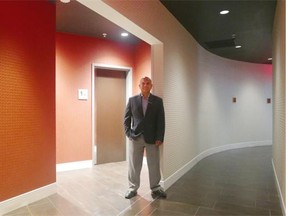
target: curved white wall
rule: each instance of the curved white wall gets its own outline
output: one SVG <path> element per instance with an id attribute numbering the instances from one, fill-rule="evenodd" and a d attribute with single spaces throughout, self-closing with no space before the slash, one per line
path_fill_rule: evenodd
<path id="1" fill-rule="evenodd" d="M 272 98 L 272 66 L 268 65 L 250 64 L 237 61 L 233 61 L 217 57 L 206 52 L 202 56 L 201 62 L 199 65 L 197 88 L 198 86 L 198 91 L 196 103 L 196 119 L 195 124 L 198 124 L 197 135 L 197 145 L 200 151 L 210 148 L 223 145 L 235 143 L 261 141 L 268 140 L 272 140 L 272 105 L 267 103 L 267 98 Z M 236 97 L 237 103 L 231 102 L 233 97 Z"/>
<path id="2" fill-rule="evenodd" d="M 272 104 L 267 104 L 267 98 L 272 98 L 272 65 L 266 65 L 247 63 L 225 59 L 214 55 L 199 47 L 191 52 L 197 52 L 197 57 L 188 51 L 180 57 L 171 50 L 173 58 L 165 61 L 165 90 L 164 98 L 167 116 L 167 132 L 164 150 L 163 163 L 165 177 L 177 179 L 179 169 L 183 169 L 183 173 L 192 166 L 200 159 L 214 152 L 231 148 L 242 146 L 261 145 L 272 144 Z M 233 96 L 237 99 L 237 103 L 232 103 Z M 170 183 L 168 180 L 167 184 L 169 187 Z"/>
<path id="3" fill-rule="evenodd" d="M 270 142 L 272 138 L 272 109 L 271 104 L 266 104 L 266 98 L 272 98 L 272 79 L 271 66 L 239 62 L 226 59 L 214 55 L 203 49 L 166 9 L 158 0 L 142 1 L 110 1 L 103 1 L 115 11 L 109 9 L 109 16 L 119 16 L 118 12 L 128 18 L 130 22 L 117 23 L 122 27 L 133 33 L 137 36 L 149 43 L 149 39 L 151 35 L 156 38 L 151 44 L 157 43 L 157 39 L 163 44 L 163 50 L 154 54 L 152 46 L 152 62 L 158 70 L 152 71 L 154 79 L 154 85 L 159 86 L 154 92 L 164 98 L 166 114 L 166 134 L 162 154 L 163 180 L 173 182 L 184 167 L 198 158 L 210 149 L 220 148 L 225 145 L 247 142 Z M 134 24 L 144 30 L 147 36 L 142 32 L 138 34 Z M 237 97 L 237 103 L 233 105 L 232 100 L 233 96 Z M 159 55 L 163 52 L 163 58 Z M 155 62 L 155 58 L 160 61 Z"/>

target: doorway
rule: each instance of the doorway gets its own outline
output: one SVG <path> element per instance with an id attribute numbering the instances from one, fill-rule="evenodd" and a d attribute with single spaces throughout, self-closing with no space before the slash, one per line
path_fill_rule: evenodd
<path id="1" fill-rule="evenodd" d="M 93 148 L 92 156 L 94 164 L 101 164 L 105 163 L 125 161 L 127 156 L 127 140 L 124 133 L 123 122 L 125 108 L 128 98 L 132 95 L 131 68 L 127 68 L 114 66 L 106 66 L 93 64 L 92 69 L 92 142 Z"/>

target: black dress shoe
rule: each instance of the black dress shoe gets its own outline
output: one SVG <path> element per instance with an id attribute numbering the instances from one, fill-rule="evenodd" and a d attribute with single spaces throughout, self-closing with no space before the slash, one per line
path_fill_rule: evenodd
<path id="1" fill-rule="evenodd" d="M 167 196 L 167 194 L 161 189 L 155 191 L 154 192 L 153 190 L 151 194 L 153 199 L 157 198 L 161 198 L 165 199 Z"/>
<path id="2" fill-rule="evenodd" d="M 126 200 L 127 199 L 130 199 L 138 194 L 137 193 L 136 191 L 128 191 L 125 195 Z"/>

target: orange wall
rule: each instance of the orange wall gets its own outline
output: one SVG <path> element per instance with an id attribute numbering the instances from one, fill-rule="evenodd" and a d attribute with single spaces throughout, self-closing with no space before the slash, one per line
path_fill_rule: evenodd
<path id="1" fill-rule="evenodd" d="M 145 60 L 143 56 L 150 56 L 150 46 L 143 42 L 137 46 L 127 45 L 106 40 L 82 36 L 63 33 L 57 33 L 56 36 L 56 132 L 56 140 L 57 146 L 56 151 L 57 159 L 57 163 L 62 163 L 86 160 L 91 160 L 92 156 L 91 137 L 91 67 L 92 63 L 129 67 L 134 68 L 133 77 L 143 73 L 144 67 L 147 74 L 147 67 L 142 66 L 135 69 L 135 62 L 138 62 L 136 56 L 140 56 L 146 64 L 151 65 L 150 59 Z M 77 91 L 81 88 L 88 89 L 88 101 L 81 101 L 77 99 Z M 145 54 L 149 50 L 149 55 Z M 138 85 L 138 81 L 133 88 Z"/>
<path id="2" fill-rule="evenodd" d="M 0 1 L 0 105 L 0 201 L 2 201 L 21 194 L 52 183 L 56 182 L 55 167 L 55 51 L 55 5 L 46 1 L 27 1 L 23 2 L 15 1 Z"/>
<path id="3" fill-rule="evenodd" d="M 134 68 L 135 73 L 133 75 L 133 83 L 134 81 L 133 90 L 133 94 L 135 94 L 140 93 L 139 86 L 138 88 L 139 80 L 142 78 L 146 76 L 151 77 L 151 46 L 146 43 L 142 42 L 144 43 L 140 43 L 136 48 L 135 63 L 135 70 Z"/>

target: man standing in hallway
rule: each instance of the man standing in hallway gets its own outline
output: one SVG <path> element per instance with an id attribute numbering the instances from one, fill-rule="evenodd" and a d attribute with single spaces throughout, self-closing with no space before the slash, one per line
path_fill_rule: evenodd
<path id="1" fill-rule="evenodd" d="M 137 191 L 140 186 L 140 175 L 142 167 L 144 148 L 146 149 L 146 154 L 149 173 L 149 179 L 152 198 L 166 198 L 166 194 L 159 184 L 161 179 L 160 164 L 160 157 L 159 146 L 163 143 L 165 130 L 165 116 L 163 102 L 161 98 L 150 93 L 153 85 L 151 79 L 147 77 L 145 77 L 140 80 L 139 87 L 142 93 L 130 98 L 129 99 L 125 112 L 124 120 L 125 134 L 130 139 L 129 154 L 129 171 L 128 175 L 129 185 L 129 189 L 124 198 L 129 199 L 137 195 Z"/>

